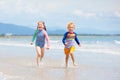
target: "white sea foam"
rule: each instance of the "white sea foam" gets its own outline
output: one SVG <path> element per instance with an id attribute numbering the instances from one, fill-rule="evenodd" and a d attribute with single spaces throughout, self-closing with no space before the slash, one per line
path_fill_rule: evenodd
<path id="1" fill-rule="evenodd" d="M 120 41 L 116 40 L 113 41 L 117 44 L 120 44 Z"/>
<path id="2" fill-rule="evenodd" d="M 119 47 L 113 46 L 115 44 L 111 45 L 110 44 L 112 43 L 107 43 L 105 44 L 99 41 L 92 43 L 81 43 L 81 47 L 77 47 L 77 44 L 76 46 L 76 50 L 81 51 L 87 52 L 102 53 L 116 54 L 120 55 L 120 51 Z M 6 46 L 10 46 L 23 47 L 34 47 L 34 45 L 30 45 L 30 43 L 18 42 L 14 42 L 8 41 L 6 42 L 2 41 L 1 43 L 0 41 L 0 45 Z M 63 51 L 64 45 L 62 44 L 63 43 L 58 40 L 52 40 L 51 39 L 50 44 L 51 42 L 50 49 L 62 49 Z M 120 44 L 120 41 L 115 40 L 114 42 L 117 44 Z"/>
<path id="3" fill-rule="evenodd" d="M 1 43 L 0 41 L 0 45 L 7 46 L 12 46 L 25 47 L 32 47 L 34 46 L 26 43 L 14 43 L 8 42 L 2 43 L 4 42 Z"/>
<path id="4" fill-rule="evenodd" d="M 76 49 L 79 51 L 87 52 L 92 53 L 90 52 L 99 53 L 104 53 L 111 54 L 120 55 L 120 52 L 118 51 L 113 50 L 109 49 L 87 49 L 83 48 L 85 49 Z"/>

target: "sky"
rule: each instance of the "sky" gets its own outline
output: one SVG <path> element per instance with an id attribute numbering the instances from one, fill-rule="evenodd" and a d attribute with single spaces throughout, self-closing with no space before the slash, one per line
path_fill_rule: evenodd
<path id="1" fill-rule="evenodd" d="M 38 21 L 41 20 L 45 22 L 48 29 L 54 30 L 59 29 L 66 29 L 66 26 L 68 22 L 72 21 L 75 23 L 76 27 L 76 31 L 80 33 L 86 33 L 111 34 L 120 34 L 120 0 L 0 0 L 0 23 L 7 23 L 25 26 L 27 26 L 31 28 L 36 28 L 37 24 Z"/>

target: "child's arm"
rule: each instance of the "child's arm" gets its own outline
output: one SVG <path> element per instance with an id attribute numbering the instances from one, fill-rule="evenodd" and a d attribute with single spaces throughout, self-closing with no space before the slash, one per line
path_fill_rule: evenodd
<path id="1" fill-rule="evenodd" d="M 77 34 L 75 32 L 75 39 L 76 43 L 80 46 L 80 43 L 77 37 Z"/>
<path id="2" fill-rule="evenodd" d="M 68 32 L 66 32 L 63 37 L 62 41 L 65 46 L 66 44 L 66 40 Z"/>
<path id="3" fill-rule="evenodd" d="M 32 43 L 31 43 L 32 45 L 35 39 L 37 34 L 37 30 L 35 30 L 35 31 L 32 38 Z"/>
<path id="4" fill-rule="evenodd" d="M 48 50 L 50 46 L 50 41 L 47 33 L 44 29 L 43 31 L 47 42 L 47 46 Z"/>

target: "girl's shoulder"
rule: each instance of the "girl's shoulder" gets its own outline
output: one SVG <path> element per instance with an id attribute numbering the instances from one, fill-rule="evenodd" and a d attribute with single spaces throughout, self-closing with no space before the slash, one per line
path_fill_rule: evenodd
<path id="1" fill-rule="evenodd" d="M 44 34 L 47 34 L 47 31 L 43 29 L 44 30 L 42 30 Z"/>
<path id="2" fill-rule="evenodd" d="M 47 31 L 43 29 L 42 31 L 45 32 Z"/>
<path id="3" fill-rule="evenodd" d="M 35 31 L 34 29 L 34 33 L 37 33 L 38 32 L 37 28 Z"/>
<path id="4" fill-rule="evenodd" d="M 35 32 L 39 31 L 37 30 L 36 28 Z"/>

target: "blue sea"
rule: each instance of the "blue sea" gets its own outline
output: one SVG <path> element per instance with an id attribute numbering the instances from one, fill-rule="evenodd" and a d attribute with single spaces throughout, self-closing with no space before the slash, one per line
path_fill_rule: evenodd
<path id="1" fill-rule="evenodd" d="M 76 50 L 84 51 L 87 52 L 87 51 L 101 53 L 116 54 L 118 54 L 119 56 L 120 48 L 119 50 L 120 46 L 120 36 L 78 36 L 78 37 L 80 41 L 81 45 L 80 49 L 77 45 L 76 43 Z M 12 37 L 8 36 L 10 37 L 1 37 L 0 40 L 0 45 L 5 46 L 21 47 L 35 47 L 30 45 L 30 44 L 32 37 L 33 36 L 10 36 Z M 64 47 L 62 43 L 62 36 L 50 36 L 51 51 L 53 49 L 57 49 L 59 50 L 64 48 Z"/>
<path id="2" fill-rule="evenodd" d="M 30 45 L 32 37 L 33 36 L 7 36 L 3 37 L 0 37 L 0 80 L 49 80 L 47 79 L 54 80 L 120 80 L 120 36 L 78 36 L 79 39 L 81 44 L 81 47 L 79 47 L 76 43 L 76 49 L 74 53 L 75 55 L 75 59 L 79 66 L 78 68 L 73 68 L 71 58 L 69 61 L 69 68 L 66 70 L 64 67 L 65 62 L 64 59 L 65 57 L 63 49 L 64 49 L 64 44 L 63 46 L 62 40 L 63 36 L 49 36 L 50 38 L 50 48 L 49 50 L 45 50 L 45 54 L 43 60 L 43 66 L 42 64 L 40 68 L 36 67 L 36 60 L 35 62 L 36 54 L 35 47 L 34 45 Z M 58 77 L 58 79 L 55 78 Z M 73 74 L 74 72 L 74 76 Z"/>

